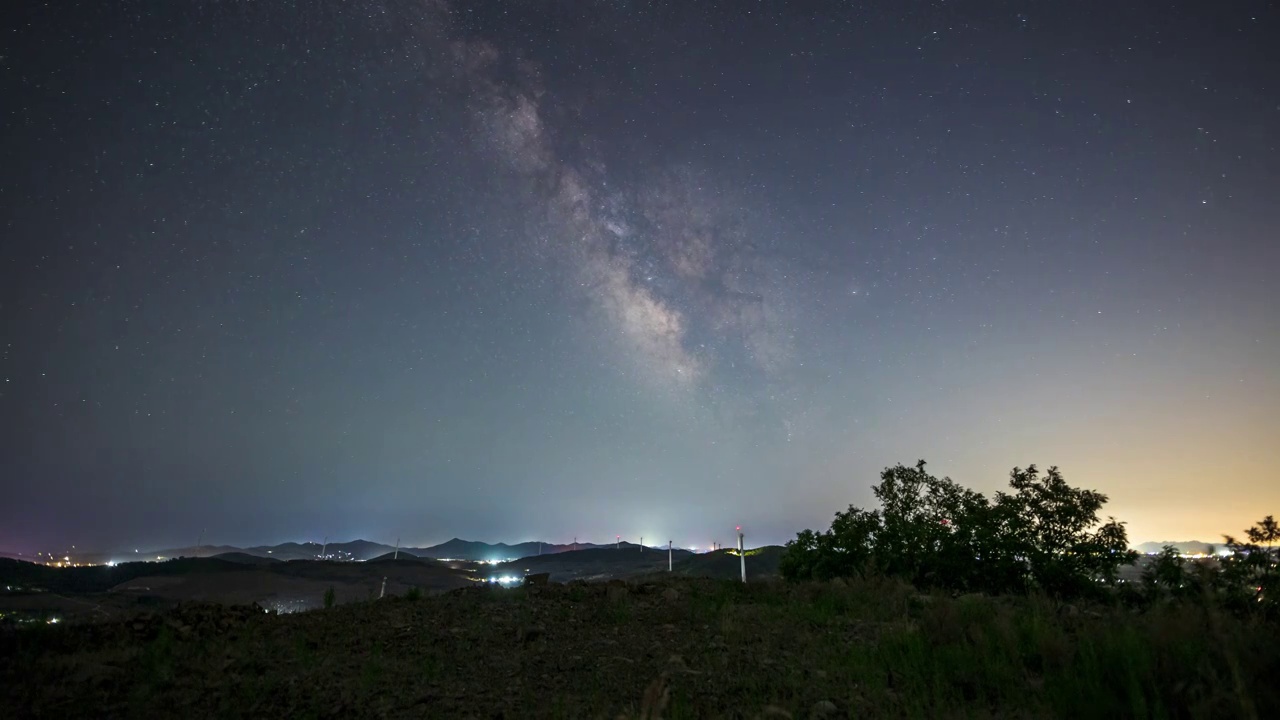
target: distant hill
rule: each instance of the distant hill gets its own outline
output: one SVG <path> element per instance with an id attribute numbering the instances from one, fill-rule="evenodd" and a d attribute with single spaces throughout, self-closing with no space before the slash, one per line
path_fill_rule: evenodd
<path id="1" fill-rule="evenodd" d="M 638 545 L 623 543 L 620 548 L 615 545 L 554 553 L 529 556 L 495 566 L 487 572 L 491 576 L 522 576 L 526 574 L 549 573 L 553 581 L 587 580 L 594 581 L 642 575 L 666 570 L 668 561 L 667 551 L 647 548 L 643 552 Z M 674 551 L 674 558 L 678 562 L 691 555 L 688 551 Z"/>
<path id="2" fill-rule="evenodd" d="M 120 561 L 152 561 L 158 558 L 169 559 L 182 557 L 193 558 L 197 557 L 204 558 L 230 553 L 242 552 L 241 548 L 224 545 L 202 545 L 195 546 L 161 549 L 144 553 L 134 553 L 131 558 L 126 554 L 117 553 Z"/>
<path id="3" fill-rule="evenodd" d="M 258 546 L 247 548 L 242 552 L 262 557 L 270 557 L 280 560 L 312 560 L 319 559 L 322 553 L 330 560 L 364 561 L 395 550 L 394 546 L 387 545 L 361 539 L 351 541 L 323 543 L 308 542 L 302 543 L 289 542 L 271 546 Z"/>
<path id="4" fill-rule="evenodd" d="M 347 561 L 367 561 L 396 554 L 395 546 L 361 539 L 351 541 L 323 543 L 311 542 L 291 542 L 242 548 L 228 545 L 206 545 L 169 548 L 144 552 L 81 554 L 72 559 L 83 563 L 102 564 L 109 562 L 151 562 L 181 558 L 218 558 L 247 565 L 249 558 L 280 561 L 319 560 L 323 552 L 326 560 Z M 398 552 L 422 558 L 448 559 L 485 563 L 494 563 L 524 558 L 594 550 L 639 550 L 639 545 L 627 542 L 606 544 L 579 543 L 575 545 L 532 541 L 514 544 L 481 542 L 454 538 L 446 542 L 428 547 L 400 547 Z M 659 553 L 666 548 L 647 548 Z M 36 558 L 14 558 L 32 560 Z"/>
<path id="5" fill-rule="evenodd" d="M 222 553 L 212 556 L 213 559 L 248 565 L 266 565 L 283 561 L 273 557 L 263 557 L 249 554 L 244 552 L 235 551 Z"/>
<path id="6" fill-rule="evenodd" d="M 409 552 L 402 547 L 398 552 L 395 551 L 383 554 L 369 559 L 368 562 L 394 562 L 405 561 L 422 562 L 423 558 Z"/>
<path id="7" fill-rule="evenodd" d="M 492 544 L 483 542 L 463 540 L 459 538 L 454 538 L 441 544 L 424 548 L 411 548 L 410 551 L 419 556 L 440 559 L 460 559 L 481 562 L 499 561 L 574 551 L 574 544 L 557 544 L 533 541 L 509 545 L 505 543 Z M 582 550 L 607 547 L 588 543 L 578 543 L 577 549 Z M 622 543 L 626 548 L 630 543 Z"/>
<path id="8" fill-rule="evenodd" d="M 676 573 L 690 576 L 729 579 L 741 577 L 741 563 L 736 551 L 719 550 L 708 553 L 691 555 L 677 563 L 674 569 Z M 779 575 L 778 567 L 785 548 L 781 546 L 765 546 L 747 550 L 746 565 L 748 580 L 754 577 L 770 577 Z"/>
<path id="9" fill-rule="evenodd" d="M 261 556 L 269 556 L 279 560 L 286 560 L 316 559 L 320 556 L 323 545 L 319 543 L 301 543 L 289 542 L 271 546 L 257 546 L 244 549 L 245 553 Z"/>
<path id="10" fill-rule="evenodd" d="M 1165 541 L 1157 542 L 1153 541 L 1140 544 L 1135 549 L 1139 552 L 1146 554 L 1159 553 L 1167 545 L 1175 546 L 1182 554 L 1208 554 L 1213 550 L 1223 546 L 1197 541 Z"/>

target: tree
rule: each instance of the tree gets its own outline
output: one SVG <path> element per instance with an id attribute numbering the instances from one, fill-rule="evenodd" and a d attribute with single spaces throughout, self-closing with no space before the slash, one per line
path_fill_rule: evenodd
<path id="1" fill-rule="evenodd" d="M 1224 535 L 1224 541 L 1230 551 L 1229 555 L 1222 560 L 1222 584 L 1229 601 L 1244 606 L 1260 604 L 1266 612 L 1280 612 L 1280 573 L 1276 572 L 1277 558 L 1274 546 L 1280 542 L 1280 530 L 1273 516 L 1269 515 L 1244 531 L 1249 542 L 1239 542 L 1231 535 Z"/>
<path id="2" fill-rule="evenodd" d="M 1268 515 L 1245 532 L 1251 543 L 1260 546 L 1266 546 L 1263 550 L 1264 555 L 1270 556 L 1273 552 L 1273 547 L 1276 543 L 1280 543 L 1280 528 L 1273 516 Z M 1266 570 L 1270 572 L 1270 563 Z"/>
<path id="3" fill-rule="evenodd" d="M 1127 534 L 1123 524 L 1112 518 L 1095 530 L 1099 511 L 1109 498 L 1095 491 L 1075 488 L 1068 485 L 1057 467 L 1050 467 L 1045 475 L 1041 475 L 1034 464 L 1023 470 L 1016 467 L 1010 473 L 1010 485 L 1014 493 L 997 493 L 996 504 L 1008 507 L 1004 517 L 1010 524 L 1007 530 L 1014 540 L 1013 545 L 1025 560 L 1030 582 L 1051 594 L 1075 594 L 1087 590 L 1096 579 L 1114 580 L 1119 567 L 1133 562 L 1138 554 L 1128 550 Z"/>
<path id="4" fill-rule="evenodd" d="M 1188 579 L 1185 560 L 1181 556 L 1177 548 L 1167 544 L 1148 564 L 1142 573 L 1141 579 L 1148 596 L 1153 598 L 1162 594 L 1177 596 L 1182 595 Z"/>
<path id="5" fill-rule="evenodd" d="M 837 513 L 829 531 L 822 533 L 806 530 L 800 532 L 795 540 L 788 542 L 779 566 L 780 575 L 790 579 L 826 579 L 834 577 L 862 576 L 869 569 L 875 537 L 880 529 L 879 513 L 864 511 L 851 505 L 847 511 Z"/>
<path id="6" fill-rule="evenodd" d="M 875 538 L 874 554 L 878 568 L 886 574 L 900 576 L 920 585 L 965 586 L 973 571 L 974 558 L 970 545 L 979 519 L 989 506 L 986 498 L 979 493 L 964 488 L 948 478 L 937 478 L 927 473 L 925 461 L 919 460 L 914 468 L 901 465 L 883 470 L 880 484 L 872 488 L 881 505 L 882 527 Z"/>
<path id="7" fill-rule="evenodd" d="M 1113 519 L 1099 526 L 1098 512 L 1108 499 L 1104 494 L 1070 487 L 1055 466 L 1042 476 L 1034 465 L 1011 471 L 1011 493 L 998 493 L 994 501 L 949 479 L 929 475 L 924 460 L 911 467 L 899 465 L 883 470 L 880 483 L 872 488 L 882 508 L 870 511 L 854 507 L 838 514 L 827 533 L 803 531 L 789 544 L 780 569 L 787 578 L 823 578 L 864 573 L 867 569 L 908 580 L 919 586 L 994 592 L 1025 591 L 1036 587 L 1054 594 L 1073 595 L 1094 589 L 1098 580 L 1113 580 L 1119 566 L 1133 561 L 1137 554 L 1128 551 L 1125 527 Z"/>

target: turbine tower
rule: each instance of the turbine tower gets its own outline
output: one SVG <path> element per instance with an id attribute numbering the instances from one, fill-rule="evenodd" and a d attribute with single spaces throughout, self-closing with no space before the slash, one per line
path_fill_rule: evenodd
<path id="1" fill-rule="evenodd" d="M 741 571 L 741 581 L 746 584 L 745 556 L 744 545 L 744 535 L 741 529 L 741 526 L 737 526 L 738 538 L 738 547 Z"/>

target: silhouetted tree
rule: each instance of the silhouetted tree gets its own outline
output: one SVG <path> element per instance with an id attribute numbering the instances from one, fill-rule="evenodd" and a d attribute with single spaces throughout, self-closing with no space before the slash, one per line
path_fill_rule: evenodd
<path id="1" fill-rule="evenodd" d="M 1123 524 L 1111 518 L 1095 530 L 1099 521 L 1098 512 L 1108 500 L 1107 496 L 1095 491 L 1074 488 L 1068 485 L 1056 466 L 1041 475 L 1034 464 L 1023 470 L 1015 467 L 1009 476 L 1013 494 L 998 493 L 996 504 L 1007 506 L 1010 510 L 1002 516 L 1010 525 L 1004 530 L 1012 534 L 1013 546 L 1025 557 L 1030 578 L 1034 585 L 1053 594 L 1077 594 L 1088 589 L 1099 579 L 1113 581 L 1120 566 L 1134 561 L 1138 555 L 1128 550 L 1127 534 Z"/>
<path id="2" fill-rule="evenodd" d="M 1153 598 L 1162 594 L 1181 595 L 1187 582 L 1186 564 L 1176 547 L 1167 544 L 1157 555 L 1152 558 L 1142 572 L 1142 583 L 1149 597 Z"/>
<path id="3" fill-rule="evenodd" d="M 1247 535 L 1251 541 L 1260 545 L 1272 546 L 1280 542 L 1280 528 L 1273 516 L 1268 515 L 1246 531 Z"/>
<path id="4" fill-rule="evenodd" d="M 1249 608 L 1257 606 L 1268 612 L 1275 613 L 1280 612 L 1280 573 L 1276 572 L 1277 561 L 1275 544 L 1280 542 L 1280 530 L 1273 516 L 1268 515 L 1244 532 L 1250 542 L 1240 542 L 1230 535 L 1224 535 L 1224 541 L 1231 553 L 1222 560 L 1221 586 L 1228 603 Z"/>
<path id="5" fill-rule="evenodd" d="M 1123 524 L 1110 520 L 1098 528 L 1098 512 L 1108 499 L 1100 493 L 1070 487 L 1055 467 L 1042 476 L 1033 465 L 1024 470 L 1015 467 L 1009 480 L 1014 493 L 998 493 L 995 502 L 948 479 L 929 475 L 924 460 L 911 467 L 900 465 L 885 469 L 873 491 L 883 507 L 873 512 L 854 507 L 837 514 L 830 530 L 823 534 L 806 530 L 788 545 L 779 570 L 787 578 L 820 578 L 859 574 L 868 570 L 907 579 L 918 585 L 996 592 L 1023 591 L 1037 587 L 1054 594 L 1077 594 L 1095 587 L 1098 580 L 1113 580 L 1119 566 L 1133 561 Z"/>

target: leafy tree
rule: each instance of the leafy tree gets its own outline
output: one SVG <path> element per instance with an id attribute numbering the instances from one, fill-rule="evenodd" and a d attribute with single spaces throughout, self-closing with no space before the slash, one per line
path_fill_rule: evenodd
<path id="1" fill-rule="evenodd" d="M 324 607 L 327 609 L 333 607 L 335 603 L 336 595 L 334 588 L 331 585 L 325 592 L 323 598 Z"/>
<path id="2" fill-rule="evenodd" d="M 900 465 L 885 469 L 873 491 L 882 508 L 872 511 L 852 507 L 836 516 L 829 532 L 802 531 L 787 547 L 780 569 L 787 578 L 820 578 L 859 574 L 869 570 L 907 579 L 918 585 L 996 592 L 1022 591 L 1037 587 L 1056 594 L 1077 594 L 1095 588 L 1097 580 L 1113 579 L 1120 564 L 1133 561 L 1123 524 L 1110 520 L 1098 527 L 1098 512 L 1108 499 L 1104 494 L 1070 487 L 1055 467 L 1042 476 L 1034 465 L 1011 472 L 1011 493 L 998 493 L 995 502 L 946 478 L 930 476 L 923 460 L 912 467 Z"/>
<path id="3" fill-rule="evenodd" d="M 1228 603 L 1242 608 L 1260 606 L 1265 612 L 1280 613 L 1280 573 L 1276 572 L 1277 560 L 1274 546 L 1280 541 L 1280 530 L 1273 516 L 1268 515 L 1244 532 L 1250 542 L 1239 542 L 1231 535 L 1224 535 L 1224 541 L 1231 553 L 1222 560 L 1221 585 Z"/>
<path id="4" fill-rule="evenodd" d="M 817 567 L 819 563 L 826 555 L 820 546 L 824 536 L 829 534 L 818 533 L 810 529 L 799 531 L 796 538 L 786 543 L 783 553 L 779 561 L 779 573 L 786 578 L 796 580 L 806 580 L 824 577 L 825 573 L 818 572 Z"/>
<path id="5" fill-rule="evenodd" d="M 864 575 L 870 567 L 875 536 L 880 530 L 880 515 L 851 506 L 847 511 L 838 513 L 829 531 L 822 533 L 806 530 L 798 533 L 797 538 L 787 543 L 779 568 L 782 576 L 793 579 L 823 579 Z"/>
<path id="6" fill-rule="evenodd" d="M 1009 476 L 1013 493 L 998 493 L 996 503 L 1009 509 L 1003 516 L 1010 525 L 1004 529 L 1012 535 L 1013 545 L 1025 559 L 1030 579 L 1035 586 L 1053 594 L 1076 594 L 1088 590 L 1096 579 L 1114 580 L 1119 567 L 1133 562 L 1138 554 L 1128 550 L 1127 534 L 1123 524 L 1112 518 L 1094 530 L 1099 521 L 1098 512 L 1108 499 L 1106 495 L 1090 490 L 1074 488 L 1067 484 L 1057 467 L 1050 467 L 1046 474 L 1041 475 L 1034 464 L 1024 470 L 1015 467 Z"/>
<path id="7" fill-rule="evenodd" d="M 1267 546 L 1269 548 L 1277 543 L 1280 543 L 1280 528 L 1273 516 L 1269 515 L 1245 531 L 1250 541 L 1255 544 Z"/>
<path id="8" fill-rule="evenodd" d="M 988 503 L 982 495 L 962 487 L 947 478 L 938 479 L 925 471 L 926 464 L 922 459 L 914 467 L 896 466 L 882 471 L 880 484 L 872 488 L 881 505 L 882 528 L 876 539 L 875 556 L 880 570 L 886 574 L 900 576 L 922 585 L 960 585 L 971 570 L 972 560 L 966 541 L 974 519 Z"/>
<path id="9" fill-rule="evenodd" d="M 851 506 L 844 512 L 837 514 L 829 532 L 819 538 L 820 555 L 822 559 L 817 568 L 819 574 L 826 577 L 864 575 L 870 568 L 873 561 L 876 541 L 883 531 L 881 515 Z"/>

